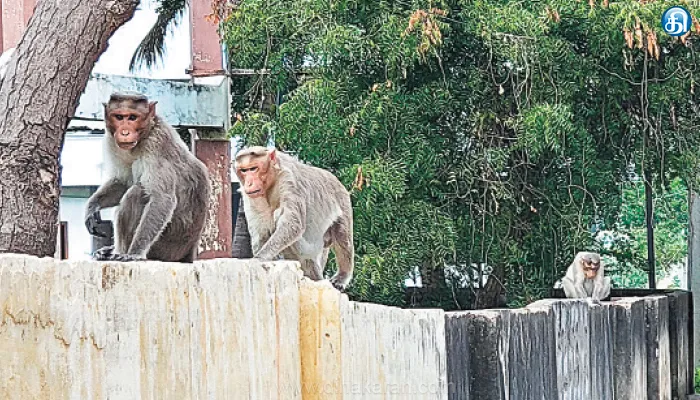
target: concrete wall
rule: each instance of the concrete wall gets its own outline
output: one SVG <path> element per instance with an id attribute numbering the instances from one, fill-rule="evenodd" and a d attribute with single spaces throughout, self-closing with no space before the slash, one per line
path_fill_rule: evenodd
<path id="1" fill-rule="evenodd" d="M 203 262 L 192 265 L 172 263 L 132 263 L 58 262 L 48 259 L 3 255 L 0 259 L 0 309 L 3 313 L 0 328 L 0 399 L 188 399 L 192 398 L 245 399 L 300 399 L 298 328 L 299 320 L 298 274 L 293 263 L 262 264 L 232 260 Z"/>
<path id="2" fill-rule="evenodd" d="M 325 282 L 311 282 L 305 279 L 302 284 L 300 321 L 302 376 L 304 399 L 447 399 L 446 359 L 445 354 L 444 312 L 440 310 L 405 310 L 373 304 L 351 302 Z"/>
<path id="3" fill-rule="evenodd" d="M 327 283 L 304 280 L 296 262 L 262 263 L 250 260 L 220 259 L 185 264 L 152 262 L 138 263 L 101 263 L 90 261 L 61 261 L 14 255 L 0 255 L 0 399 L 251 399 L 308 400 L 389 399 L 530 400 L 687 399 L 693 390 L 691 298 L 687 291 L 599 303 L 582 300 L 540 300 L 525 308 L 453 312 L 437 310 L 409 310 L 350 301 Z"/>
<path id="4" fill-rule="evenodd" d="M 186 264 L 150 262 L 142 263 L 101 263 L 89 261 L 60 261 L 13 255 L 0 255 L 0 399 L 279 399 L 447 399 L 444 313 L 440 310 L 407 310 L 351 302 L 325 282 L 310 282 L 302 278 L 296 262 L 261 263 L 249 260 L 219 259 Z"/>
<path id="5" fill-rule="evenodd" d="M 466 311 L 459 313 L 446 313 L 449 399 L 457 400 L 475 399 L 484 400 L 556 399 L 561 400 L 619 400 L 686 399 L 693 389 L 691 344 L 692 328 L 688 320 L 690 313 L 690 293 L 678 291 L 665 296 L 658 295 L 639 298 L 623 298 L 601 303 L 584 300 L 540 300 L 522 309 Z"/>

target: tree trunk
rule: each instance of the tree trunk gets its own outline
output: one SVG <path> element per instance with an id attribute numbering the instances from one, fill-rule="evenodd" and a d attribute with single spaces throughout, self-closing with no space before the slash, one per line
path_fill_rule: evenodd
<path id="1" fill-rule="evenodd" d="M 79 97 L 85 88 L 94 64 L 107 47 L 107 42 L 113 32 L 133 16 L 138 0 L 40 0 L 8 67 L 6 75 L 0 84 L 0 109 L 6 113 L 0 121 L 0 253 L 9 252 L 51 257 L 55 254 L 60 188 L 60 173 L 59 158 L 67 126 L 78 104 Z"/>
<path id="2" fill-rule="evenodd" d="M 243 205 L 241 200 L 239 203 L 238 212 L 236 218 L 236 222 L 232 247 L 232 258 L 253 258 L 250 235 L 247 226 L 247 222 Z"/>
<path id="3" fill-rule="evenodd" d="M 430 292 L 442 290 L 446 287 L 446 279 L 444 267 L 439 265 L 437 266 L 429 259 L 423 261 L 420 270 L 422 286 Z"/>
<path id="4" fill-rule="evenodd" d="M 502 266 L 496 265 L 493 269 L 492 273 L 490 274 L 484 287 L 478 291 L 472 309 L 486 309 L 502 307 L 506 306 L 505 289 L 503 285 L 504 274 L 504 270 Z"/>
<path id="5" fill-rule="evenodd" d="M 647 257 L 648 269 L 648 284 L 650 289 L 656 289 L 656 277 L 655 254 L 654 231 L 654 219 L 652 173 L 648 168 L 645 168 L 643 175 L 644 179 L 645 197 L 645 218 L 647 234 L 647 241 L 648 253 Z"/>

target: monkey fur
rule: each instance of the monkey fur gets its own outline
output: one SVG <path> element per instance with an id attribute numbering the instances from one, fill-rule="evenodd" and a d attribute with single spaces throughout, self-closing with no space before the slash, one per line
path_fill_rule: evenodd
<path id="1" fill-rule="evenodd" d="M 565 293 L 568 298 L 591 298 L 598 301 L 605 299 L 609 296 L 611 288 L 611 282 L 610 278 L 604 276 L 604 267 L 599 254 L 590 252 L 579 252 L 572 263 L 568 268 L 566 273 L 562 281 L 562 285 Z"/>
<path id="2" fill-rule="evenodd" d="M 330 248 L 333 248 L 339 271 L 331 278 L 331 282 L 338 290 L 344 290 L 352 279 L 354 266 L 353 217 L 350 195 L 341 182 L 329 171 L 302 163 L 291 156 L 275 149 L 256 146 L 239 151 L 236 157 L 236 173 L 240 181 L 243 203 L 251 239 L 254 258 L 271 261 L 281 255 L 285 259 L 300 261 L 305 276 L 315 280 L 322 280 Z"/>
<path id="3" fill-rule="evenodd" d="M 178 262 L 192 262 L 196 255 L 207 212 L 210 190 L 208 172 L 204 164 L 193 155 L 172 127 L 157 115 L 155 109 L 156 102 L 149 102 L 146 96 L 130 93 L 114 93 L 104 106 L 106 126 L 104 141 L 106 160 L 109 165 L 109 178 L 88 200 L 85 217 L 86 226 L 91 235 L 104 236 L 97 227 L 102 223 L 99 210 L 118 205 L 115 214 L 115 244 L 98 250 L 94 255 L 97 260 L 130 261 L 143 260 L 154 260 Z"/>

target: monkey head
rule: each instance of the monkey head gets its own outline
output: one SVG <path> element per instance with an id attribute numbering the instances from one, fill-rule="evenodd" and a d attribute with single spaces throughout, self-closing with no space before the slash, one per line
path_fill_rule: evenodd
<path id="1" fill-rule="evenodd" d="M 129 151 L 137 147 L 140 142 L 146 138 L 150 130 L 156 114 L 156 107 L 157 102 L 149 102 L 147 97 L 141 94 L 121 93 L 112 94 L 108 103 L 104 103 L 104 113 L 107 132 L 112 135 L 115 145 L 122 150 Z"/>
<path id="2" fill-rule="evenodd" d="M 584 253 L 581 257 L 581 267 L 586 279 L 594 279 L 597 275 L 601 265 L 601 260 L 599 255 L 595 253 Z"/>
<path id="3" fill-rule="evenodd" d="M 235 170 L 243 191 L 246 196 L 250 198 L 258 198 L 266 196 L 270 188 L 275 184 L 277 177 L 278 161 L 275 149 L 268 149 L 260 146 L 256 146 L 242 150 L 237 154 L 235 162 L 236 166 Z"/>

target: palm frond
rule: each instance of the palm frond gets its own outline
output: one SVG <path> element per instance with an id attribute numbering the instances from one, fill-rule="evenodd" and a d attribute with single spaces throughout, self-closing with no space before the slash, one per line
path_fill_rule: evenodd
<path id="1" fill-rule="evenodd" d="M 148 68 L 152 67 L 158 60 L 162 59 L 165 49 L 165 40 L 169 27 L 176 25 L 184 12 L 187 4 L 187 0 L 162 0 L 157 10 L 158 17 L 154 25 L 141 42 L 135 51 L 129 65 L 129 70 L 132 72 L 138 68 L 144 66 Z"/>

